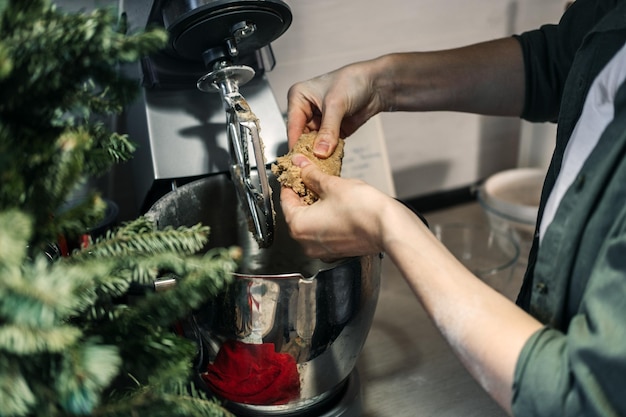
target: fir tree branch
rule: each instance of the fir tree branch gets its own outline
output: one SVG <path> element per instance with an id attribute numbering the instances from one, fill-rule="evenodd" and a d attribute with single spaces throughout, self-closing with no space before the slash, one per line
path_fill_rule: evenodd
<path id="1" fill-rule="evenodd" d="M 103 214 L 102 200 L 94 193 L 82 203 L 68 208 L 67 202 L 74 191 L 90 177 L 105 172 L 111 165 L 130 158 L 135 148 L 126 136 L 106 131 L 102 120 L 120 111 L 138 92 L 138 82 L 121 77 L 116 67 L 122 62 L 132 62 L 165 46 L 167 34 L 160 28 L 127 35 L 114 13 L 100 9 L 90 13 L 62 13 L 48 0 L 0 0 L 0 416 L 59 417 L 74 415 L 143 415 L 228 416 L 227 412 L 210 400 L 172 387 L 172 382 L 187 388 L 197 347 L 190 341 L 175 334 L 169 325 L 217 294 L 228 283 L 237 263 L 233 252 L 222 248 L 203 256 L 192 256 L 206 246 L 210 229 L 200 225 L 189 228 L 157 230 L 151 221 L 141 218 L 107 234 L 87 249 L 77 251 L 68 258 L 54 261 L 44 257 L 40 249 L 55 242 L 58 236 L 85 233 Z M 148 284 L 164 274 L 176 275 L 176 288 L 131 302 L 127 293 L 132 284 Z M 141 384 L 128 387 L 131 395 L 105 396 L 129 373 Z"/>
<path id="2" fill-rule="evenodd" d="M 102 123 L 97 123 L 90 126 L 90 134 L 94 140 L 94 146 L 91 153 L 91 158 L 86 161 L 85 168 L 88 175 L 94 176 L 98 176 L 104 173 L 115 164 L 130 160 L 136 149 L 136 145 L 128 139 L 128 136 L 109 132 Z"/>
<path id="3" fill-rule="evenodd" d="M 18 324 L 13 325 L 5 324 L 0 327 L 0 351 L 7 353 L 26 355 L 34 354 L 44 352 L 51 352 L 56 353 L 61 352 L 76 343 L 83 334 L 80 330 L 71 326 L 57 326 L 46 329 L 38 327 Z"/>
<path id="4" fill-rule="evenodd" d="M 3 287 L 3 296 L 0 300 L 0 317 L 4 318 L 4 322 L 44 328 L 55 326 L 70 317 L 85 304 L 91 304 L 95 298 L 95 294 L 90 290 L 100 277 L 107 276 L 111 269 L 111 265 L 106 263 L 90 264 L 89 268 L 81 267 L 66 267 L 61 264 L 50 266 L 46 259 L 39 257 L 36 261 L 23 267 L 23 275 L 13 280 L 5 280 L 0 283 Z"/>
<path id="5" fill-rule="evenodd" d="M 26 257 L 28 244 L 29 239 L 32 233 L 32 220 L 25 214 L 17 210 L 10 210 L 6 211 L 0 211 L 0 292 L 1 290 L 1 282 L 12 279 L 15 275 L 15 269 L 19 268 Z"/>
<path id="6" fill-rule="evenodd" d="M 167 38 L 166 32 L 156 29 L 130 35 L 120 33 L 116 14 L 103 10 L 96 10 L 90 13 L 60 13 L 48 0 L 8 1 L 0 19 L 0 176 L 3 186 L 0 190 L 0 208 L 18 207 L 32 214 L 35 221 L 34 247 L 53 241 L 64 229 L 62 222 L 50 220 L 73 190 L 77 182 L 87 175 L 102 174 L 112 163 L 128 158 L 134 147 L 125 137 L 115 134 L 108 134 L 101 123 L 93 122 L 93 116 L 119 113 L 123 107 L 133 99 L 138 90 L 138 82 L 123 78 L 117 70 L 118 63 L 133 61 L 164 46 Z"/>
<path id="7" fill-rule="evenodd" d="M 79 261 L 88 257 L 108 258 L 122 256 L 135 256 L 139 254 L 153 254 L 173 252 L 183 255 L 191 255 L 201 250 L 208 243 L 209 228 L 200 224 L 190 227 L 183 227 L 175 229 L 170 227 L 161 230 L 157 230 L 153 222 L 145 217 L 141 217 L 131 222 L 127 223 L 115 231 L 107 232 L 104 238 L 99 239 L 86 250 L 74 254 L 73 259 Z"/>
<path id="8" fill-rule="evenodd" d="M 65 236 L 71 240 L 77 240 L 78 236 L 88 233 L 92 226 L 97 224 L 104 216 L 106 212 L 106 204 L 99 194 L 92 192 L 81 201 L 78 202 L 73 206 L 56 213 L 52 220 L 51 229 L 49 235 L 53 233 Z"/>
<path id="9" fill-rule="evenodd" d="M 5 416 L 24 416 L 28 415 L 30 409 L 38 402 L 34 392 L 30 388 L 28 383 L 21 371 L 17 362 L 10 360 L 14 357 L 6 355 L 0 355 L 0 404 L 2 404 L 0 415 Z"/>
<path id="10" fill-rule="evenodd" d="M 112 401 L 94 411 L 92 417 L 125 417 L 132 414 L 156 417 L 162 416 L 167 417 L 235 417 L 230 412 L 223 408 L 214 400 L 182 381 L 174 381 L 175 389 L 167 391 L 160 391 L 152 387 L 146 387 L 136 391 L 130 398 L 123 398 L 118 402 Z"/>
<path id="11" fill-rule="evenodd" d="M 135 307 L 119 320 L 132 323 L 138 321 L 142 317 L 149 317 L 157 325 L 166 326 L 172 324 L 172 317 L 183 317 L 210 299 L 217 296 L 232 279 L 232 274 L 235 270 L 237 264 L 233 259 L 232 251 L 224 249 L 216 249 L 209 252 L 204 256 L 189 258 L 185 264 L 184 278 L 178 280 L 174 287 L 162 293 L 149 295 L 138 301 Z"/>
<path id="12" fill-rule="evenodd" d="M 56 372 L 57 376 L 54 388 L 58 394 L 61 407 L 72 415 L 84 415 L 90 413 L 100 402 L 101 395 L 118 372 L 121 364 L 121 360 L 115 347 L 100 345 L 92 341 L 87 341 L 79 346 L 72 347 L 63 357 Z"/>

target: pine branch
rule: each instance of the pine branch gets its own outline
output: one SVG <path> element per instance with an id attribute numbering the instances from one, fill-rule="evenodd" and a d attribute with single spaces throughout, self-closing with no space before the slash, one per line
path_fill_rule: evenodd
<path id="1" fill-rule="evenodd" d="M 145 217 L 141 217 L 112 232 L 107 232 L 104 238 L 97 240 L 88 250 L 74 254 L 73 260 L 81 260 L 88 257 L 108 258 L 122 256 L 133 256 L 139 254 L 152 254 L 172 252 L 189 255 L 199 251 L 208 243 L 209 228 L 200 224 L 190 227 L 183 227 L 176 229 L 170 227 L 157 231 L 155 224 Z"/>
<path id="2" fill-rule="evenodd" d="M 32 221 L 27 215 L 17 210 L 0 211 L 0 276 L 9 281 L 14 276 L 14 270 L 20 268 L 27 254 L 28 242 L 32 233 Z M 1 284 L 0 286 L 0 299 L 2 294 Z"/>
<path id="3" fill-rule="evenodd" d="M 119 31 L 117 16 L 104 10 L 97 10 L 88 14 L 73 14 L 61 13 L 47 0 L 13 1 L 5 4 L 0 21 L 0 180 L 3 185 L 0 190 L 0 209 L 16 207 L 32 214 L 36 225 L 31 246 L 36 247 L 53 240 L 64 230 L 63 224 L 53 217 L 80 180 L 86 176 L 104 173 L 112 164 L 129 158 L 135 147 L 124 136 L 107 132 L 102 123 L 93 122 L 95 116 L 102 117 L 118 113 L 133 99 L 138 91 L 138 82 L 123 78 L 117 70 L 118 63 L 133 61 L 164 46 L 167 35 L 163 30 L 151 30 L 127 36 Z"/>
<path id="4" fill-rule="evenodd" d="M 154 417 L 177 417 L 235 417 L 229 412 L 220 406 L 217 402 L 183 381 L 171 381 L 171 389 L 140 389 L 128 398 L 123 398 L 118 402 L 113 401 L 97 409 L 92 415 L 96 417 L 125 417 L 133 413 L 137 415 L 144 415 Z"/>
<path id="5" fill-rule="evenodd" d="M 34 392 L 30 389 L 28 381 L 24 377 L 17 362 L 12 360 L 13 356 L 4 355 L 0 355 L 0 403 L 2 407 L 0 411 L 0 415 L 5 416 L 26 416 L 31 408 L 36 405 L 37 399 Z"/>
<path id="6" fill-rule="evenodd" d="M 59 12 L 48 0 L 0 0 L 0 416 L 59 417 L 74 415 L 229 416 L 218 404 L 195 392 L 189 383 L 197 348 L 194 343 L 173 333 L 171 324 L 216 295 L 228 284 L 236 265 L 237 251 L 218 248 L 201 257 L 193 254 L 206 248 L 210 229 L 200 225 L 188 228 L 158 230 L 149 219 L 140 218 L 104 235 L 89 247 L 60 260 L 47 258 L 41 249 L 55 242 L 59 233 L 69 238 L 86 232 L 103 214 L 104 206 L 96 192 L 77 205 L 67 204 L 72 193 L 90 177 L 103 173 L 116 163 L 130 159 L 135 148 L 127 136 L 108 131 L 102 121 L 123 109 L 138 91 L 138 82 L 120 77 L 117 64 L 134 61 L 165 46 L 167 32 L 156 29 L 128 35 L 114 14 L 104 10 L 71 14 Z M 175 276 L 177 284 L 171 291 L 151 294 L 132 303 L 127 293 L 133 284 L 144 285 L 169 274 Z M 119 386 L 129 390 L 125 396 L 115 393 Z M 134 384 L 127 384 L 129 374 Z"/>
<path id="7" fill-rule="evenodd" d="M 173 333 L 173 326 L 164 328 L 150 322 L 150 317 L 143 317 L 141 325 L 132 326 L 132 335 L 128 336 L 128 340 L 118 346 L 120 350 L 120 355 L 124 360 L 124 371 L 142 386 L 149 386 L 156 389 L 169 381 L 182 380 L 189 382 L 192 374 L 193 359 L 198 351 L 196 345 L 189 340 Z M 141 351 L 142 355 L 136 353 Z"/>
<path id="8" fill-rule="evenodd" d="M 102 339 L 105 345 L 119 344 L 118 349 L 127 371 L 147 385 L 158 386 L 165 384 L 175 376 L 189 378 L 191 370 L 191 359 L 195 354 L 195 346 L 189 341 L 174 335 L 170 326 L 177 317 L 182 317 L 219 292 L 228 281 L 236 265 L 233 252 L 225 249 L 216 249 L 201 257 L 182 256 L 169 252 L 143 255 L 138 263 L 135 256 L 112 256 L 104 260 L 92 254 L 85 257 L 49 264 L 41 258 L 32 264 L 27 264 L 21 279 L 0 280 L 5 297 L 0 300 L 0 310 L 6 322 L 0 329 L 0 351 L 20 355 L 32 355 L 41 352 L 57 353 L 64 372 L 53 372 L 56 376 L 56 397 L 60 402 L 60 407 L 73 413 L 94 408 L 104 385 L 88 381 L 85 370 L 88 365 L 77 352 L 83 352 L 85 342 L 81 337 L 91 335 Z M 137 274 L 132 272 L 139 265 L 150 265 L 156 270 L 180 273 L 179 283 L 173 290 L 143 298 L 134 306 L 121 306 L 119 313 L 105 326 L 100 319 L 93 324 L 81 325 L 84 334 L 77 328 L 60 324 L 71 318 L 70 323 L 79 324 L 84 320 L 72 320 L 80 312 L 96 306 L 104 299 L 103 293 L 122 294 Z M 142 219 L 127 226 L 124 233 L 141 239 L 142 233 L 154 234 L 153 225 Z M 118 371 L 115 361 L 107 360 L 111 375 Z M 38 398 L 49 398 L 38 391 Z M 113 306 L 113 294 L 108 299 Z M 111 311 L 107 306 L 102 306 L 104 311 Z M 101 357 L 93 363 L 103 363 Z M 186 235 L 185 229 L 177 232 Z M 98 349 L 110 349 L 99 345 Z M 155 368 L 155 363 L 163 365 Z"/>
<path id="9" fill-rule="evenodd" d="M 105 389 L 117 374 L 121 363 L 121 359 L 116 348 L 112 346 L 99 345 L 93 341 L 86 341 L 79 346 L 75 346 L 66 353 L 60 362 L 56 377 L 55 390 L 58 394 L 61 407 L 71 415 L 82 415 L 89 414 L 94 408 L 100 404 L 100 396 Z"/>
<path id="10" fill-rule="evenodd" d="M 209 299 L 217 296 L 227 283 L 231 281 L 236 265 L 232 251 L 224 249 L 217 249 L 211 251 L 201 258 L 189 258 L 185 264 L 184 279 L 180 279 L 173 288 L 165 292 L 143 298 L 139 300 L 135 308 L 119 320 L 131 322 L 139 321 L 141 317 L 150 317 L 152 321 L 158 325 L 168 325 L 172 323 L 171 317 L 182 317 L 197 308 Z"/>
<path id="11" fill-rule="evenodd" d="M 115 321 L 110 323 L 98 322 L 98 332 L 109 333 L 137 338 L 142 334 L 164 328 L 169 330 L 176 320 L 182 317 L 186 317 L 189 313 L 219 294 L 232 279 L 232 274 L 236 266 L 232 250 L 216 249 L 201 257 L 188 257 L 180 258 L 176 261 L 177 277 L 176 285 L 167 291 L 158 293 L 148 293 L 135 301 L 133 305 L 116 311 Z M 160 255 L 149 258 L 160 274 L 170 274 L 159 261 L 163 257 Z M 171 265 L 171 261 L 167 260 L 167 266 Z M 165 258 L 174 259 L 169 256 Z"/>
<path id="12" fill-rule="evenodd" d="M 136 145 L 129 140 L 127 135 L 123 135 L 109 132 L 102 123 L 97 123 L 90 126 L 90 134 L 94 139 L 94 145 L 89 160 L 85 161 L 85 169 L 88 175 L 94 176 L 98 176 L 104 173 L 113 165 L 130 160 L 136 149 Z"/>
<path id="13" fill-rule="evenodd" d="M 104 200 L 95 192 L 90 192 L 84 199 L 74 203 L 74 205 L 66 209 L 65 208 L 55 214 L 49 230 L 48 235 L 60 235 L 64 236 L 71 241 L 78 241 L 80 236 L 88 233 L 92 227 L 103 219 L 105 215 L 107 206 Z"/>
<path id="14" fill-rule="evenodd" d="M 108 263 L 89 264 L 88 268 L 82 267 L 66 267 L 60 263 L 51 267 L 45 258 L 39 257 L 31 264 L 24 265 L 21 276 L 0 282 L 2 286 L 3 296 L 0 300 L 0 317 L 4 318 L 4 322 L 49 328 L 57 325 L 75 313 L 81 305 L 88 304 L 94 301 L 94 294 L 90 290 L 99 277 L 106 276 L 112 268 Z"/>
<path id="15" fill-rule="evenodd" d="M 28 355 L 43 352 L 60 352 L 77 343 L 82 334 L 80 330 L 71 326 L 56 326 L 51 328 L 45 329 L 39 327 L 20 324 L 6 324 L 0 327 L 0 350 L 9 353 L 24 355 Z"/>

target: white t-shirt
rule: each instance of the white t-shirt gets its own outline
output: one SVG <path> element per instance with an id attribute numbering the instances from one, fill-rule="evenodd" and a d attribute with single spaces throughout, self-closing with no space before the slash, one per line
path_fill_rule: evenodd
<path id="1" fill-rule="evenodd" d="M 594 80 L 585 101 L 581 115 L 573 131 L 564 153 L 562 166 L 553 189 L 550 194 L 545 206 L 539 229 L 540 243 L 547 228 L 552 221 L 559 205 L 565 193 L 580 171 L 584 163 L 598 142 L 601 135 L 614 116 L 614 97 L 619 87 L 626 78 L 626 43 L 602 70 Z"/>

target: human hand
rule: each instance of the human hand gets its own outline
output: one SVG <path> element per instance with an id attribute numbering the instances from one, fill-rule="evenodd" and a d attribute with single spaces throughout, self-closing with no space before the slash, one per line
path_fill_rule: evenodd
<path id="1" fill-rule="evenodd" d="M 315 142 L 314 151 L 315 155 L 321 158 L 325 158 L 332 154 L 337 144 L 337 138 L 344 138 L 350 135 L 368 120 L 382 109 L 382 100 L 374 86 L 371 69 L 374 67 L 373 60 L 350 65 L 324 75 L 293 85 L 290 89 L 288 95 L 288 131 L 289 147 L 291 148 L 301 134 L 311 131 L 319 131 Z"/>
<path id="2" fill-rule="evenodd" d="M 397 202 L 376 189 L 359 180 L 347 179 L 325 174 L 302 154 L 295 154 L 292 160 L 301 170 L 301 175 L 305 184 L 319 196 L 319 200 L 311 205 L 306 204 L 291 188 L 282 188 L 281 193 L 281 205 L 291 236 L 301 244 L 306 255 L 311 257 L 329 261 L 345 257 L 379 253 L 383 250 L 382 235 L 382 221 L 387 204 L 396 204 Z"/>

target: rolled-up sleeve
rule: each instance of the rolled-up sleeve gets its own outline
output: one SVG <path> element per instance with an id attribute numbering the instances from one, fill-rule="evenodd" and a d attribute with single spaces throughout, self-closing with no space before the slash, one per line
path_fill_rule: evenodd
<path id="1" fill-rule="evenodd" d="M 557 121 L 564 86 L 576 52 L 583 40 L 585 35 L 615 4 L 616 0 L 577 0 L 564 14 L 558 24 L 545 25 L 536 30 L 525 32 L 514 37 L 519 41 L 523 52 L 526 84 L 525 101 L 522 118 L 535 122 Z"/>
<path id="2" fill-rule="evenodd" d="M 515 416 L 553 417 L 584 416 L 626 416 L 626 255 L 626 231 L 623 226 L 620 234 L 611 238 L 600 252 L 583 297 L 579 312 L 570 322 L 566 333 L 546 327 L 535 333 L 525 345 L 517 364 L 514 380 L 513 410 Z"/>

